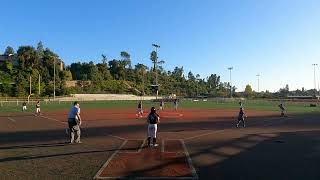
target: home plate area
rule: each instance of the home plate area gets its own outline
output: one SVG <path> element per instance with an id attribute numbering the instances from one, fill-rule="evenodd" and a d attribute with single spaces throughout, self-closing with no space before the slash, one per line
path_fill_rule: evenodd
<path id="1" fill-rule="evenodd" d="M 181 140 L 174 140 L 158 139 L 159 145 L 158 147 L 148 147 L 145 140 L 125 140 L 119 148 L 107 161 L 95 176 L 95 179 L 117 179 L 121 178 L 136 179 L 198 179 L 196 172 L 193 166 L 184 142 Z"/>

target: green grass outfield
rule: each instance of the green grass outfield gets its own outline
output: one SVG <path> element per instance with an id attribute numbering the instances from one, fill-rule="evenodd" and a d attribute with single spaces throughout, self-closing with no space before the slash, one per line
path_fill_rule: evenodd
<path id="1" fill-rule="evenodd" d="M 224 109 L 238 109 L 239 107 L 238 102 L 229 102 L 207 101 L 197 101 L 199 102 L 187 101 L 186 100 L 179 102 L 179 108 L 201 108 Z M 138 101 L 88 101 L 84 102 L 80 102 L 82 109 L 93 109 L 116 108 L 133 108 L 137 107 Z M 256 101 L 244 101 L 244 106 L 246 110 L 256 110 L 275 111 L 279 111 L 278 106 L 279 102 L 265 101 Z M 300 103 L 286 102 L 285 105 L 286 111 L 290 113 L 303 113 L 320 112 L 320 107 L 309 107 L 309 103 Z M 41 102 L 41 111 L 64 110 L 69 110 L 72 106 L 72 102 Z M 2 102 L 0 105 L 0 113 L 22 111 L 21 102 L 17 103 L 18 102 Z M 156 103 L 149 101 L 143 101 L 143 107 L 148 109 L 153 106 L 158 107 L 160 103 Z M 35 107 L 35 103 L 33 102 L 27 106 L 29 111 L 34 111 Z M 165 108 L 173 108 L 173 103 L 165 103 Z"/>

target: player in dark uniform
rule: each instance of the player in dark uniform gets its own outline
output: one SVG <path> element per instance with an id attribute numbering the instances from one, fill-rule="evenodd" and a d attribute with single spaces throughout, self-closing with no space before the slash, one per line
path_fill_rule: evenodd
<path id="1" fill-rule="evenodd" d="M 157 143 L 156 145 L 157 131 L 157 124 L 160 123 L 160 118 L 156 111 L 155 107 L 152 107 L 147 119 L 148 125 L 148 129 L 147 133 L 148 137 L 148 146 L 151 147 L 157 147 L 158 145 Z M 151 138 L 152 140 L 152 145 L 151 142 Z"/>
<path id="2" fill-rule="evenodd" d="M 159 110 L 164 110 L 164 101 L 162 99 L 160 102 L 160 106 Z"/>
<path id="3" fill-rule="evenodd" d="M 178 108 L 178 104 L 177 99 L 174 99 L 174 103 L 173 101 L 174 105 L 174 108 L 176 112 Z"/>
<path id="4" fill-rule="evenodd" d="M 143 110 L 142 105 L 142 101 L 139 101 L 138 107 L 137 108 L 137 112 L 136 116 L 141 117 L 139 118 L 143 117 Z"/>
<path id="5" fill-rule="evenodd" d="M 245 113 L 243 107 L 240 107 L 240 110 L 238 116 L 238 122 L 236 126 L 239 127 L 239 124 L 242 122 L 243 123 L 243 127 L 245 127 Z"/>
<path id="6" fill-rule="evenodd" d="M 22 104 L 22 112 L 26 111 L 27 109 L 27 103 L 24 101 Z"/>
<path id="7" fill-rule="evenodd" d="M 285 109 L 282 103 L 281 104 L 280 103 L 278 107 L 280 108 L 281 116 L 282 117 L 284 117 L 285 116 L 284 111 L 285 113 Z"/>
<path id="8" fill-rule="evenodd" d="M 40 106 L 40 102 L 39 100 L 36 104 L 36 110 L 35 115 L 38 116 L 36 115 L 40 116 L 41 114 Z"/>
<path id="9" fill-rule="evenodd" d="M 240 108 L 243 107 L 243 104 L 240 100 L 239 103 Z"/>

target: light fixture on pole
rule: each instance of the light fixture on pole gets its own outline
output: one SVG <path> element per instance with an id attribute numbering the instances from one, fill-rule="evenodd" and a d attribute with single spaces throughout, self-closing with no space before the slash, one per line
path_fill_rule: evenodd
<path id="1" fill-rule="evenodd" d="M 257 76 L 258 80 L 258 92 L 260 92 L 260 74 L 255 75 Z"/>
<path id="2" fill-rule="evenodd" d="M 315 74 L 316 66 L 319 64 L 312 64 L 314 67 L 314 88 L 315 94 L 316 96 L 316 90 L 317 92 L 316 87 L 316 72 Z"/>
<path id="3" fill-rule="evenodd" d="M 154 68 L 155 72 L 156 79 L 155 81 L 156 95 L 156 99 L 157 99 L 159 91 L 158 76 L 157 68 L 158 64 L 158 53 L 157 55 L 158 51 L 158 48 L 160 48 L 160 45 L 154 44 L 152 44 L 153 48 L 154 46 L 155 48 L 156 55 L 154 64 L 155 70 Z"/>
<path id="4" fill-rule="evenodd" d="M 55 88 L 55 81 L 56 77 L 55 79 L 56 69 L 56 59 L 54 56 L 54 93 L 53 91 L 54 95 L 54 102 L 55 100 L 56 93 Z"/>
<path id="5" fill-rule="evenodd" d="M 230 96 L 232 99 L 232 77 L 231 73 L 233 69 L 233 67 L 229 67 L 228 69 L 230 72 Z"/>

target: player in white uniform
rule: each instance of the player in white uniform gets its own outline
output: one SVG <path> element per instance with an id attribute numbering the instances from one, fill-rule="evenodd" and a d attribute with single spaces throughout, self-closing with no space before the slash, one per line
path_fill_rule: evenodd
<path id="1" fill-rule="evenodd" d="M 148 146 L 151 147 L 157 147 L 158 145 L 157 143 L 156 145 L 157 131 L 157 124 L 160 123 L 160 118 L 156 111 L 155 107 L 152 107 L 151 110 L 150 114 L 149 114 L 147 119 L 148 125 L 148 129 L 147 133 L 148 139 Z M 151 144 L 151 140 L 152 138 L 152 142 Z"/>

